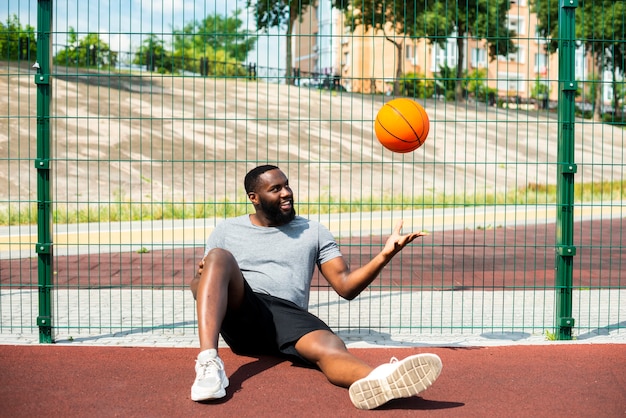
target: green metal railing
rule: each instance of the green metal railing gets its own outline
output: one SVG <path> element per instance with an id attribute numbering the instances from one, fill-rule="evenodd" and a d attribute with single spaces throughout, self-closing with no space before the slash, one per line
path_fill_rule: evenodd
<path id="1" fill-rule="evenodd" d="M 37 171 L 37 199 L 38 239 L 35 250 L 38 256 L 39 315 L 36 322 L 39 327 L 39 340 L 43 343 L 53 343 L 53 329 L 52 316 L 53 260 L 52 209 L 53 199 L 51 177 L 51 116 L 50 107 L 52 92 L 51 85 L 52 37 L 52 0 L 38 0 L 37 62 L 36 67 L 36 73 L 34 81 L 37 86 L 37 158 L 34 163 Z"/>
<path id="2" fill-rule="evenodd" d="M 559 12 L 559 113 L 558 161 L 559 171 L 557 181 L 559 209 L 557 219 L 557 249 L 556 254 L 557 294 L 556 331 L 559 339 L 568 340 L 572 338 L 572 328 L 575 322 L 572 316 L 573 269 L 573 258 L 577 252 L 574 246 L 574 178 L 576 171 L 576 165 L 574 159 L 575 136 L 574 132 L 575 114 L 575 95 L 577 88 L 574 71 L 575 57 L 575 16 L 576 2 L 572 0 L 562 0 Z"/>

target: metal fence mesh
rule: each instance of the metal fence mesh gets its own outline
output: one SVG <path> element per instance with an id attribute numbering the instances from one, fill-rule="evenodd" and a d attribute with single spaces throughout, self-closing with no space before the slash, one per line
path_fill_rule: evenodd
<path id="1" fill-rule="evenodd" d="M 195 335 L 195 305 L 188 287 L 208 235 L 219 220 L 249 211 L 242 178 L 251 167 L 265 163 L 278 164 L 290 177 L 299 213 L 322 221 L 335 235 L 352 267 L 364 264 L 378 251 L 397 220 L 404 219 L 404 230 L 425 230 L 431 233 L 398 255 L 369 289 L 353 302 L 342 301 L 321 277 L 314 280 L 310 309 L 348 338 L 353 333 L 391 334 L 395 339 L 464 334 L 501 335 L 538 335 L 554 333 L 557 295 L 555 256 L 559 237 L 557 179 L 565 162 L 559 160 L 558 57 L 543 50 L 534 28 L 533 2 L 513 2 L 506 21 L 516 30 L 517 51 L 489 58 L 486 47 L 468 33 L 463 53 L 467 64 L 463 97 L 455 97 L 459 49 L 444 36 L 440 45 L 418 35 L 402 48 L 403 77 L 396 76 L 397 48 L 385 36 L 333 27 L 348 16 L 324 1 L 307 9 L 302 1 L 302 18 L 289 37 L 284 27 L 259 32 L 247 8 L 233 15 L 236 2 L 173 1 L 133 2 L 9 1 L 0 8 L 0 232 L 1 334 L 27 338 L 37 335 L 40 325 L 38 261 L 39 157 L 38 123 L 47 118 L 50 128 L 50 170 L 53 249 L 51 321 L 55 340 L 89 341 L 135 334 L 183 337 Z M 612 39 L 598 40 L 579 23 L 578 43 L 592 45 L 577 63 L 577 117 L 573 125 L 575 173 L 572 280 L 575 337 L 624 332 L 625 184 L 623 112 L 614 103 L 624 96 L 621 55 L 626 25 L 613 27 Z M 377 111 L 386 101 L 399 96 L 413 97 L 426 108 L 432 125 L 425 145 L 410 154 L 386 151 L 376 139 L 373 126 Z M 37 96 L 38 12 L 44 3 L 52 9 L 50 116 L 41 117 Z M 219 40 L 234 48 L 254 39 L 257 47 L 241 58 L 215 48 Z M 582 21 L 610 6 L 598 3 L 592 9 L 581 3 L 576 12 Z M 594 119 L 594 92 L 602 97 L 603 120 Z M 237 36 L 217 20 L 240 19 Z M 438 1 L 448 14 L 459 13 L 450 2 Z M 592 64 L 598 56 L 605 64 L 600 75 Z M 479 77 L 484 89 L 472 88 L 471 80 Z M 293 67 L 285 65 L 289 48 Z"/>

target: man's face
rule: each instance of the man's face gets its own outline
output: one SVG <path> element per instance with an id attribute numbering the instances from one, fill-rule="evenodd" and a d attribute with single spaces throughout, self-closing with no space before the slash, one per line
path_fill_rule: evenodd
<path id="1" fill-rule="evenodd" d="M 289 185 L 286 175 L 281 170 L 271 170 L 262 174 L 259 179 L 260 181 L 255 193 L 256 197 L 256 203 L 253 201 L 257 207 L 257 214 L 264 217 L 271 225 L 282 225 L 287 223 L 294 219 L 296 213 L 293 202 L 293 193 Z"/>

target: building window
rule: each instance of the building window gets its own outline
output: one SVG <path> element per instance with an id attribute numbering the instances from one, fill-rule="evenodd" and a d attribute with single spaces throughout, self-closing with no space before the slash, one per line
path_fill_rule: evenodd
<path id="1" fill-rule="evenodd" d="M 344 51 L 343 57 L 342 66 L 344 70 L 345 70 L 350 67 L 350 53 L 351 52 L 347 51 L 345 53 Z"/>
<path id="2" fill-rule="evenodd" d="M 576 48 L 575 53 L 575 66 L 574 70 L 575 74 L 575 79 L 580 80 L 584 80 L 587 78 L 588 70 L 588 65 L 587 67 L 588 62 L 586 58 L 585 50 L 584 46 L 581 45 Z"/>
<path id="3" fill-rule="evenodd" d="M 406 44 L 405 47 L 405 58 L 406 60 L 411 62 L 414 66 L 418 65 L 417 48 L 417 46 L 412 44 Z"/>
<path id="4" fill-rule="evenodd" d="M 517 51 L 509 56 L 510 61 L 515 62 L 521 64 L 525 64 L 526 62 L 526 58 L 525 60 L 526 54 L 526 50 L 524 46 L 518 45 L 517 46 Z"/>
<path id="5" fill-rule="evenodd" d="M 514 31 L 518 35 L 524 35 L 526 32 L 526 25 L 524 16 L 514 15 L 508 15 L 507 20 L 508 29 Z"/>
<path id="6" fill-rule="evenodd" d="M 547 38 L 543 37 L 541 34 L 537 25 L 535 25 L 534 35 L 535 41 L 539 44 L 545 44 L 548 42 Z"/>
<path id="7" fill-rule="evenodd" d="M 442 48 L 437 44 L 433 44 L 433 49 L 431 67 L 431 71 L 435 72 L 439 72 L 440 68 L 446 66 L 450 68 L 456 67 L 457 63 L 457 57 L 458 57 L 456 41 L 456 35 L 452 34 L 450 38 L 447 40 L 446 47 Z"/>
<path id="8" fill-rule="evenodd" d="M 546 54 L 539 53 L 535 53 L 534 62 L 534 72 L 541 75 L 542 76 L 546 76 L 547 74 L 548 59 L 548 55 Z"/>
<path id="9" fill-rule="evenodd" d="M 498 58 L 499 61 L 506 61 L 519 64 L 523 64 L 527 61 L 525 60 L 526 52 L 525 47 L 521 46 L 522 45 L 517 45 L 517 51 L 513 53 L 510 53 L 506 56 L 499 55 Z"/>
<path id="10" fill-rule="evenodd" d="M 487 63 L 487 53 L 485 49 L 479 48 L 473 48 L 471 51 L 471 66 L 474 68 L 485 68 Z"/>

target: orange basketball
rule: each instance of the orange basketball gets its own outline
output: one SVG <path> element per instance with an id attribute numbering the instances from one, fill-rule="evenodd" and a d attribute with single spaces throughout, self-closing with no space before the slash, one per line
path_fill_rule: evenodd
<path id="1" fill-rule="evenodd" d="M 378 139 L 381 144 L 388 149 L 394 152 L 405 153 L 413 151 L 420 147 L 426 139 L 429 132 L 429 118 L 423 107 L 418 103 L 413 100 L 406 98 L 398 98 L 390 101 L 383 105 L 378 112 L 375 122 L 375 132 Z"/>

